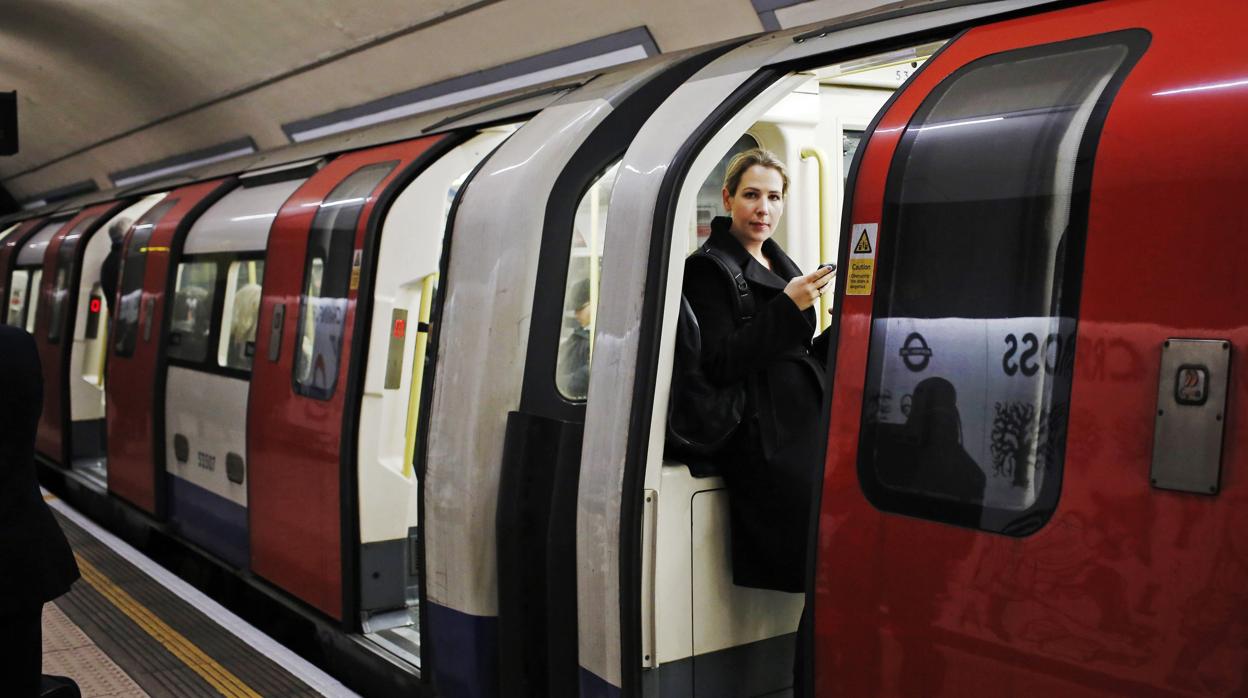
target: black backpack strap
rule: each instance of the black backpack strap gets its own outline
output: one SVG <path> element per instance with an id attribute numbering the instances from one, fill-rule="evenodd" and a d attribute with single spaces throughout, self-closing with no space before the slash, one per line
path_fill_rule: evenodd
<path id="1" fill-rule="evenodd" d="M 705 246 L 700 250 L 701 254 L 714 261 L 723 272 L 734 289 L 734 306 L 736 311 L 738 327 L 752 319 L 755 313 L 755 299 L 743 274 L 743 270 L 731 256 L 718 249 Z"/>

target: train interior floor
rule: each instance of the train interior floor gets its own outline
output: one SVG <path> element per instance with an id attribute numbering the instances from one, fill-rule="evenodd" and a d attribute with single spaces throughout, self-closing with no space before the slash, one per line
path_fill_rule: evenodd
<path id="1" fill-rule="evenodd" d="M 73 549 L 82 575 L 70 592 L 43 607 L 43 674 L 72 678 L 84 697 L 125 696 L 355 696 L 342 684 L 225 609 L 176 576 L 87 519 L 53 495 L 44 493 Z"/>

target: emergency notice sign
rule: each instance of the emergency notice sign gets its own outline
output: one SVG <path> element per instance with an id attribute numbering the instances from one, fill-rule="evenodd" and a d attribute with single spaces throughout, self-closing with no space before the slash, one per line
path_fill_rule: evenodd
<path id="1" fill-rule="evenodd" d="M 853 225 L 845 295 L 871 295 L 873 288 L 874 268 L 877 243 L 878 223 L 872 223 Z"/>

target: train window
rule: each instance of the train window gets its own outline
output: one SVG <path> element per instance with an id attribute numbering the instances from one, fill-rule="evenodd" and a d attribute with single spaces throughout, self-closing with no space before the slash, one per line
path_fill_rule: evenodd
<path id="1" fill-rule="evenodd" d="M 253 363 L 257 323 L 263 280 L 264 264 L 263 260 L 239 260 L 231 263 L 227 272 L 226 287 L 221 335 L 218 348 L 218 364 L 224 367 L 250 371 Z"/>
<path id="2" fill-rule="evenodd" d="M 618 160 L 592 183 L 578 205 L 574 220 L 573 237 L 565 286 L 564 320 L 561 332 L 556 368 L 556 386 L 562 395 L 572 400 L 584 400 L 587 395 L 603 251 L 608 203 L 618 170 Z"/>
<path id="3" fill-rule="evenodd" d="M 25 317 L 25 330 L 29 333 L 34 334 L 37 318 L 37 314 L 40 296 L 40 287 L 43 273 L 42 269 L 36 268 L 31 273 L 30 285 L 27 292 L 28 304 Z"/>
<path id="4" fill-rule="evenodd" d="M 6 324 L 17 327 L 24 326 L 24 315 L 26 304 L 29 281 L 29 272 L 23 268 L 14 271 L 12 275 L 6 317 Z"/>
<path id="5" fill-rule="evenodd" d="M 207 358 L 217 282 L 218 266 L 215 261 L 197 261 L 178 264 L 170 322 L 168 356 L 172 358 L 201 363 Z"/>
<path id="6" fill-rule="evenodd" d="M 861 141 L 863 132 L 855 130 L 844 130 L 842 133 L 842 162 L 843 184 L 847 183 L 848 175 L 851 168 L 852 162 Z"/>
<path id="7" fill-rule="evenodd" d="M 156 225 L 177 203 L 178 199 L 167 198 L 154 206 L 136 222 L 130 236 L 122 263 L 120 284 L 118 290 L 119 303 L 114 323 L 115 351 L 118 356 L 127 357 L 134 353 L 138 330 L 148 244 Z"/>
<path id="8" fill-rule="evenodd" d="M 50 320 L 48 334 L 49 343 L 57 343 L 60 338 L 65 311 L 69 300 L 71 281 L 74 276 L 74 266 L 76 246 L 81 237 L 96 221 L 99 216 L 88 216 L 80 221 L 62 241 L 58 249 L 56 278 L 50 302 Z"/>
<path id="9" fill-rule="evenodd" d="M 722 188 L 727 167 L 732 158 L 737 154 L 760 146 L 758 140 L 749 134 L 744 134 L 735 142 L 731 148 L 715 166 L 698 191 L 696 207 L 696 244 L 690 245 L 690 251 L 700 247 L 710 236 L 712 219 L 723 214 Z"/>
<path id="10" fill-rule="evenodd" d="M 304 274 L 303 292 L 298 325 L 300 336 L 295 344 L 294 389 L 299 394 L 319 399 L 328 399 L 335 389 L 346 316 L 352 269 L 356 231 L 361 213 L 376 187 L 398 165 L 395 161 L 364 166 L 350 175 L 334 188 L 317 211 L 310 230 Z"/>
<path id="11" fill-rule="evenodd" d="M 859 477 L 867 496 L 878 508 L 1018 536 L 1034 532 L 1048 519 L 1057 503 L 1063 460 L 1091 162 L 1112 89 L 1147 40 L 1141 31 L 1120 33 L 1007 52 L 980 59 L 956 71 L 925 98 L 903 133 L 888 174 L 879 239 L 879 277 L 874 309 L 859 455 Z M 851 234 L 869 240 L 857 225 Z"/>
<path id="12" fill-rule="evenodd" d="M 58 266 L 55 281 L 50 300 L 50 319 L 48 331 L 48 339 L 50 343 L 58 343 L 61 335 L 61 326 L 65 307 L 68 299 L 69 291 L 70 269 L 63 264 Z"/>

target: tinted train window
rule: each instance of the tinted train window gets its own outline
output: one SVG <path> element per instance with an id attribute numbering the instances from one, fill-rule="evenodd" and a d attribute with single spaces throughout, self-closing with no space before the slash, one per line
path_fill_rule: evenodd
<path id="1" fill-rule="evenodd" d="M 29 333 L 34 334 L 36 325 L 38 309 L 40 297 L 40 288 L 43 272 L 41 268 L 37 268 L 31 271 L 30 285 L 27 292 L 28 304 L 25 317 L 25 330 Z"/>
<path id="2" fill-rule="evenodd" d="M 617 161 L 592 183 L 578 205 L 574 220 L 572 245 L 570 251 L 566 281 L 564 310 L 556 368 L 556 386 L 563 396 L 573 400 L 586 399 L 591 360 L 608 202 L 620 166 Z"/>
<path id="3" fill-rule="evenodd" d="M 156 225 L 177 203 L 178 199 L 165 199 L 153 207 L 136 222 L 125 250 L 118 293 L 117 315 L 114 321 L 115 349 L 117 355 L 125 357 L 133 355 L 139 328 L 139 319 L 148 244 Z"/>
<path id="4" fill-rule="evenodd" d="M 97 220 L 98 216 L 89 216 L 78 223 L 62 241 L 58 249 L 56 278 L 50 301 L 50 318 L 48 338 L 51 343 L 57 343 L 61 336 L 65 311 L 68 305 L 71 281 L 74 277 L 74 264 L 76 247 L 84 232 Z"/>
<path id="5" fill-rule="evenodd" d="M 11 326 L 20 327 L 24 325 L 24 313 L 26 304 L 29 281 L 29 271 L 22 269 L 18 269 L 13 272 L 10 282 L 10 289 L 5 322 Z"/>
<path id="6" fill-rule="evenodd" d="M 901 138 L 888 175 L 878 249 L 879 277 L 874 310 L 858 471 L 866 494 L 880 508 L 1013 535 L 1032 533 L 1050 517 L 1059 493 L 1073 364 L 1078 295 L 1094 146 L 1114 91 L 1148 39 L 1142 31 L 1122 33 L 998 54 L 967 65 L 942 82 L 922 103 Z"/>
<path id="7" fill-rule="evenodd" d="M 242 260 L 232 262 L 227 273 L 226 288 L 221 335 L 218 348 L 218 364 L 224 367 L 251 370 L 253 363 L 258 314 L 261 299 L 264 268 L 264 262 L 260 260 Z"/>
<path id="8" fill-rule="evenodd" d="M 328 399 L 335 389 L 345 324 L 356 234 L 359 218 L 374 189 L 398 163 L 388 162 L 363 167 L 350 175 L 334 189 L 320 206 L 311 226 L 305 266 L 302 299 L 298 324 L 299 338 L 295 345 L 294 388 L 299 394 L 320 399 Z"/>
<path id="9" fill-rule="evenodd" d="M 217 280 L 217 263 L 213 261 L 201 261 L 178 264 L 169 329 L 169 339 L 168 356 L 172 358 L 201 363 L 208 357 L 209 337 L 211 330 Z"/>

